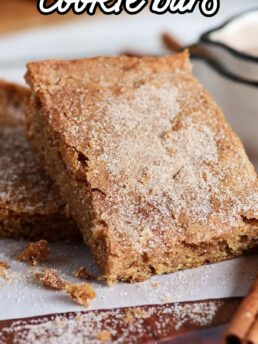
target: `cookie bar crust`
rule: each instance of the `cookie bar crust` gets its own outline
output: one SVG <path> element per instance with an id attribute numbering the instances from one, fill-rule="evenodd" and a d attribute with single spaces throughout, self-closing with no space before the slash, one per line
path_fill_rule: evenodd
<path id="1" fill-rule="evenodd" d="M 29 96 L 29 89 L 21 86 L 0 80 L 0 238 L 10 238 L 37 240 L 42 238 L 50 241 L 67 242 L 79 241 L 81 237 L 80 232 L 71 217 L 65 204 L 60 198 L 58 194 L 58 189 L 54 185 L 41 167 L 39 162 L 33 153 L 26 138 L 24 127 L 24 111 L 23 98 Z"/>
<path id="2" fill-rule="evenodd" d="M 109 284 L 119 279 L 133 282 L 146 279 L 153 274 L 166 273 L 232 258 L 256 249 L 258 236 L 258 200 L 257 175 L 245 152 L 240 140 L 233 132 L 216 103 L 192 75 L 188 54 L 184 53 L 161 58 L 111 57 L 100 57 L 67 61 L 51 60 L 28 64 L 26 79 L 32 91 L 30 102 L 27 108 L 27 135 L 35 150 L 44 163 L 49 174 L 60 188 L 61 195 L 68 204 L 86 242 L 91 249 Z"/>

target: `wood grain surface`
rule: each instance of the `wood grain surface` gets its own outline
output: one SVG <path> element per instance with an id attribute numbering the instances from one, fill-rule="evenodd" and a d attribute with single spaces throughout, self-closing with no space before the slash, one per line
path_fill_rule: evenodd
<path id="1" fill-rule="evenodd" d="M 174 344 L 219 344 L 225 329 L 225 324 L 231 320 L 242 299 L 240 298 L 225 298 L 223 299 L 215 299 L 158 305 L 140 306 L 128 308 L 121 308 L 105 310 L 91 310 L 84 312 L 55 314 L 19 319 L 13 319 L 0 321 L 0 342 L 4 344 L 27 343 L 26 337 L 30 336 L 30 344 L 33 337 L 32 333 L 36 334 L 39 343 L 47 343 L 51 340 L 56 343 L 69 344 L 74 341 L 78 342 L 78 338 L 84 343 L 88 343 L 96 342 L 95 332 L 103 331 L 112 328 L 112 334 L 108 343 L 112 342 L 124 344 L 132 343 L 143 344 L 155 344 L 159 343 Z M 198 309 L 205 309 L 205 305 L 212 305 L 216 308 L 209 322 L 197 321 L 201 313 L 198 313 Z M 69 337 L 62 337 L 62 333 L 72 333 Z M 182 320 L 180 314 L 182 308 Z M 58 327 L 58 331 L 54 330 Z M 46 328 L 43 332 L 42 328 Z"/>

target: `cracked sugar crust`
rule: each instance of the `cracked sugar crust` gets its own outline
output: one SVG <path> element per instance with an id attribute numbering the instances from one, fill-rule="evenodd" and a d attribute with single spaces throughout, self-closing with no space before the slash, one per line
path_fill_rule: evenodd
<path id="1" fill-rule="evenodd" d="M 0 80 L 0 114 L 1 112 L 0 121 L 0 125 L 6 124 L 10 126 L 20 124 L 24 122 L 24 108 L 22 99 L 29 95 L 29 89 L 14 83 L 7 82 L 1 79 Z"/>
<path id="2" fill-rule="evenodd" d="M 47 117 L 48 123 L 57 136 L 80 157 L 78 161 L 85 184 L 89 185 L 92 193 L 92 203 L 95 215 L 92 231 L 97 234 L 100 222 L 108 234 L 109 245 L 116 253 L 120 251 L 142 253 L 161 252 L 181 241 L 195 244 L 215 238 L 230 236 L 239 230 L 243 224 L 243 218 L 258 218 L 258 193 L 256 172 L 247 157 L 240 141 L 226 122 L 221 111 L 209 95 L 191 74 L 188 58 L 185 53 L 174 57 L 140 59 L 124 57 L 97 58 L 69 61 L 50 60 L 28 65 L 27 81 L 36 93 L 42 105 L 42 114 Z M 73 168 L 73 163 L 68 167 Z"/>
<path id="3" fill-rule="evenodd" d="M 52 183 L 42 168 L 36 156 L 34 155 L 25 135 L 25 131 L 23 126 L 24 116 L 23 98 L 29 94 L 29 90 L 14 84 L 8 83 L 0 80 L 0 208 L 7 209 L 16 212 L 32 214 L 36 213 L 42 215 L 47 214 L 64 213 L 64 205 L 59 196 L 57 189 Z"/>

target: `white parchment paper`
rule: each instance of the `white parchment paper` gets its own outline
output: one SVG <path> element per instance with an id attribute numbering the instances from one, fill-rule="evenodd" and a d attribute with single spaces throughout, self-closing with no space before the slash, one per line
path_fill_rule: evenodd
<path id="1" fill-rule="evenodd" d="M 136 284 L 118 283 L 111 287 L 106 286 L 104 282 L 100 281 L 90 282 L 98 295 L 92 302 L 90 309 L 98 309 L 170 302 L 245 295 L 253 280 L 257 270 L 258 256 L 251 256 L 183 271 L 167 275 L 155 276 L 146 281 Z M 0 261 L 7 261 L 11 267 L 9 273 L 10 279 L 6 280 L 0 277 L 0 319 L 27 317 L 37 315 L 70 311 L 85 310 L 85 308 L 78 305 L 68 297 L 65 292 L 46 289 L 32 275 L 43 268 L 56 268 L 61 277 L 68 281 L 81 282 L 73 276 L 73 271 L 85 265 L 89 271 L 96 272 L 96 267 L 89 251 L 86 246 L 63 245 L 51 244 L 51 253 L 44 263 L 39 264 L 37 268 L 33 269 L 26 263 L 16 261 L 16 254 L 22 252 L 27 243 L 9 239 L 1 239 L 0 244 Z"/>

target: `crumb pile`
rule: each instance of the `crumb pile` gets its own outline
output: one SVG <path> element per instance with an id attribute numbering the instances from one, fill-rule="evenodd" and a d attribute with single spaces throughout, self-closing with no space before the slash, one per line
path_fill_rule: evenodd
<path id="1" fill-rule="evenodd" d="M 35 274 L 34 275 L 44 286 L 51 289 L 60 290 L 65 290 L 66 292 L 73 300 L 86 307 L 90 307 L 90 301 L 96 297 L 96 294 L 92 286 L 86 283 L 69 283 L 62 280 L 58 274 L 56 270 L 52 269 L 49 270 L 45 269 L 43 271 Z"/>
<path id="2" fill-rule="evenodd" d="M 86 307 L 90 306 L 90 301 L 97 296 L 94 290 L 89 284 L 83 283 L 71 283 L 61 278 L 58 271 L 53 268 L 48 269 L 43 267 L 51 263 L 51 258 L 48 262 L 46 259 L 50 253 L 50 249 L 47 241 L 41 240 L 36 242 L 28 244 L 23 251 L 23 253 L 17 255 L 15 264 L 21 264 L 25 261 L 29 260 L 31 265 L 27 265 L 27 269 L 26 273 L 21 273 L 9 268 L 9 264 L 5 261 L 0 261 L 0 283 L 4 286 L 10 285 L 15 288 L 21 282 L 22 290 L 27 289 L 30 284 L 34 286 L 39 284 L 34 282 L 37 278 L 41 285 L 47 288 L 60 291 L 64 290 L 73 300 Z M 86 278 L 86 268 L 81 268 L 75 271 L 79 274 L 78 278 Z M 5 258 L 5 254 L 1 254 L 1 258 Z M 74 273 L 74 274 L 76 278 L 76 273 Z M 68 280 L 69 280 L 68 274 L 67 276 Z"/>
<path id="3" fill-rule="evenodd" d="M 42 271 L 34 274 L 34 277 L 38 279 L 42 284 L 42 285 L 51 289 L 60 290 L 64 289 L 69 296 L 80 304 L 87 307 L 90 305 L 90 301 L 96 297 L 96 294 L 93 288 L 89 284 L 83 283 L 70 283 L 63 281 L 60 277 L 58 273 L 55 269 L 43 269 Z M 47 240 L 40 240 L 34 243 L 29 243 L 24 250 L 23 253 L 18 255 L 17 258 L 20 261 L 25 261 L 30 260 L 31 265 L 35 266 L 39 262 L 44 261 L 50 253 L 50 249 Z M 75 278 L 77 274 L 80 277 L 84 276 L 85 277 L 89 276 L 86 271 L 86 268 L 82 268 L 74 272 Z M 5 265 L 2 267 L 6 269 Z M 4 270 L 2 273 L 4 274 Z"/>

